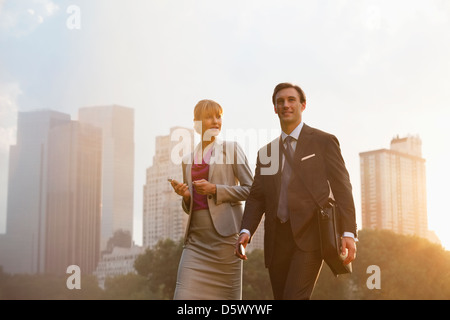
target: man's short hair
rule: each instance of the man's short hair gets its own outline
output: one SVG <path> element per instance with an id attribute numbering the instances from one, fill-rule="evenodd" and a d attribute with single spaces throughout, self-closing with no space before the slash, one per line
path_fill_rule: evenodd
<path id="1" fill-rule="evenodd" d="M 306 97 L 304 91 L 298 86 L 294 84 L 285 82 L 286 83 L 280 83 L 275 87 L 272 98 L 272 103 L 273 101 L 274 106 L 276 106 L 276 96 L 278 92 L 284 89 L 289 88 L 293 88 L 298 92 L 300 100 L 300 103 L 305 103 L 306 101 Z"/>

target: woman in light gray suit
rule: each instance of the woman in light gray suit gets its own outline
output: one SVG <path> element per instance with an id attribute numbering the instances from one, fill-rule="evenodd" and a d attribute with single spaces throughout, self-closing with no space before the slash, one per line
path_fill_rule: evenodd
<path id="1" fill-rule="evenodd" d="M 234 255 L 234 248 L 238 235 L 243 213 L 243 205 L 242 201 L 246 200 L 253 182 L 253 176 L 244 152 L 237 142 L 221 141 L 217 137 L 221 130 L 223 109 L 217 102 L 210 100 L 200 100 L 194 110 L 195 131 L 203 137 L 192 154 L 185 157 L 182 164 L 183 176 L 183 184 L 172 180 L 172 186 L 177 194 L 183 197 L 182 206 L 184 210 L 189 216 L 185 238 L 185 244 L 179 265 L 174 300 L 238 300 L 242 298 L 242 261 Z"/>

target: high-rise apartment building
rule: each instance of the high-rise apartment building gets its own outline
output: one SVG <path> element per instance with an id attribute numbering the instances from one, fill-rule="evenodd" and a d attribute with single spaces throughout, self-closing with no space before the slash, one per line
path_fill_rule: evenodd
<path id="1" fill-rule="evenodd" d="M 428 238 L 426 179 L 425 160 L 422 156 L 421 147 L 421 139 L 417 136 L 410 136 L 403 138 L 397 137 L 391 140 L 390 149 L 382 149 L 360 153 L 361 194 L 362 218 L 362 228 L 383 229 L 388 229 L 400 234 L 411 235 L 416 235 L 424 238 Z"/>
<path id="2" fill-rule="evenodd" d="M 147 169 L 147 175 L 146 182 L 143 193 L 143 247 L 153 247 L 159 240 L 169 238 L 175 241 L 180 240 L 184 235 L 188 217 L 181 207 L 181 197 L 174 192 L 172 187 L 167 179 L 171 178 L 181 182 L 183 178 L 181 164 L 182 150 L 184 150 L 184 154 L 193 150 L 194 141 L 193 130 L 174 126 L 171 130 L 169 135 L 156 137 L 156 142 L 155 153 L 152 166 Z"/>
<path id="3" fill-rule="evenodd" d="M 130 234 L 130 248 L 133 237 L 134 181 L 134 157 L 135 153 L 134 136 L 134 109 L 117 105 L 112 105 L 108 106 L 98 106 L 79 108 L 79 122 L 88 123 L 102 129 L 102 196 L 101 245 L 102 251 L 107 249 L 108 240 L 119 230 Z"/>

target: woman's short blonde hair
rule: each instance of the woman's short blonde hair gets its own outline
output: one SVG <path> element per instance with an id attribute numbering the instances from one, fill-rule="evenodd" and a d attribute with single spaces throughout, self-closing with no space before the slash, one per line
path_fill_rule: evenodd
<path id="1" fill-rule="evenodd" d="M 212 100 L 206 99 L 205 99 L 198 102 L 194 109 L 194 121 L 201 121 L 204 116 L 212 114 L 218 115 L 222 116 L 223 112 L 223 108 L 216 102 Z"/>

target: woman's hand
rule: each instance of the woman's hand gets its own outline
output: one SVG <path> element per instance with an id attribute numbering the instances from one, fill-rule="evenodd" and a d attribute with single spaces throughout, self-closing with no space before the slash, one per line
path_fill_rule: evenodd
<path id="1" fill-rule="evenodd" d="M 195 187 L 196 192 L 202 195 L 212 195 L 216 194 L 217 189 L 215 184 L 213 184 L 208 181 L 204 179 L 199 180 L 193 181 L 194 189 Z"/>
<path id="2" fill-rule="evenodd" d="M 187 202 L 187 205 L 190 201 L 190 192 L 188 187 L 187 184 L 178 182 L 179 181 L 173 180 L 172 179 L 171 184 L 174 190 L 178 195 L 182 196 L 186 204 Z"/>

